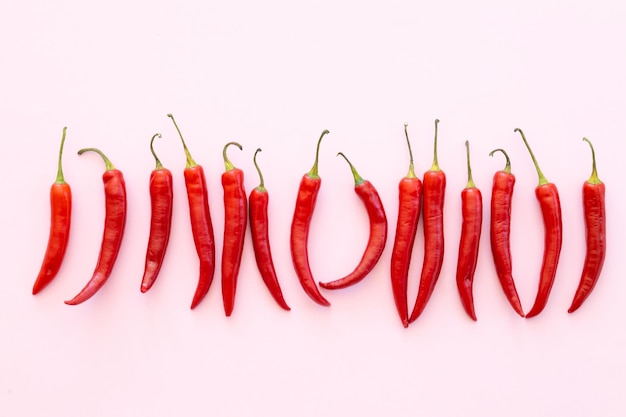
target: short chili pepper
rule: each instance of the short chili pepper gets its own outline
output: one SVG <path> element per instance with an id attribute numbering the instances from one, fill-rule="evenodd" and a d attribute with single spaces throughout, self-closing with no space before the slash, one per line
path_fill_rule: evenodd
<path id="1" fill-rule="evenodd" d="M 153 144 L 156 137 L 162 136 L 158 133 L 151 137 L 150 145 L 150 149 L 155 159 L 156 167 L 151 173 L 149 182 L 149 186 L 151 205 L 151 214 L 149 238 L 147 247 L 144 271 L 140 289 L 142 293 L 147 292 L 152 286 L 157 278 L 160 271 L 169 241 L 172 218 L 173 194 L 173 180 L 171 171 L 164 167 L 154 151 Z"/>
<path id="2" fill-rule="evenodd" d="M 522 306 L 517 292 L 512 273 L 512 259 L 510 243 L 512 200 L 516 178 L 511 172 L 511 166 L 508 154 L 502 149 L 497 149 L 488 154 L 492 157 L 495 152 L 502 152 L 506 159 L 506 164 L 504 169 L 496 172 L 493 178 L 491 201 L 490 236 L 491 248 L 497 275 L 505 295 L 516 313 L 524 317 Z"/>
<path id="3" fill-rule="evenodd" d="M 410 159 L 408 174 L 399 181 L 399 206 L 397 223 L 394 243 L 391 258 L 391 286 L 395 304 L 402 323 L 405 328 L 409 326 L 407 299 L 408 275 L 412 252 L 421 210 L 422 190 L 422 181 L 415 175 L 413 157 L 407 130 L 407 123 L 404 128 Z"/>
<path id="4" fill-rule="evenodd" d="M 425 245 L 424 250 L 424 259 L 416 301 L 412 312 L 409 318 L 409 322 L 415 321 L 423 311 L 431 296 L 440 274 L 444 255 L 444 230 L 443 213 L 446 183 L 446 176 L 438 165 L 437 150 L 437 134 L 439 121 L 438 118 L 435 122 L 434 157 L 431 169 L 424 174 L 423 185 L 423 208 Z"/>
<path id="5" fill-rule="evenodd" d="M 66 135 L 67 127 L 64 127 L 58 157 L 58 164 L 56 180 L 52 185 L 50 189 L 50 200 L 51 214 L 49 236 L 46 250 L 39 273 L 35 281 L 32 291 L 33 295 L 38 293 L 46 287 L 55 277 L 58 273 L 65 255 L 66 249 L 69 241 L 71 220 L 72 197 L 71 188 L 64 178 L 62 167 L 62 156 Z"/>
<path id="6" fill-rule="evenodd" d="M 356 284 L 362 280 L 368 275 L 378 262 L 381 256 L 385 246 L 387 238 L 387 221 L 383 205 L 379 195 L 377 191 L 370 181 L 363 179 L 352 164 L 344 154 L 340 152 L 338 155 L 342 156 L 348 163 L 352 172 L 355 183 L 355 191 L 364 204 L 368 214 L 370 231 L 368 241 L 362 257 L 355 269 L 349 274 L 344 277 L 330 282 L 324 283 L 320 282 L 320 286 L 326 289 L 341 289 Z"/>
<path id="7" fill-rule="evenodd" d="M 224 214 L 225 218 L 221 273 L 222 273 L 222 287 L 223 303 L 226 316 L 231 316 L 234 307 L 238 273 L 241 261 L 247 223 L 247 206 L 246 193 L 244 187 L 244 174 L 242 170 L 234 166 L 227 156 L 227 149 L 231 144 L 242 150 L 241 144 L 234 142 L 228 142 L 223 149 L 223 157 L 226 170 L 222 175 L 221 179 L 224 192 Z"/>
<path id="8" fill-rule="evenodd" d="M 269 238 L 268 206 L 269 200 L 269 194 L 264 185 L 264 181 L 262 173 L 256 161 L 256 156 L 261 150 L 260 148 L 255 151 L 253 159 L 256 168 L 260 179 L 260 184 L 251 191 L 249 198 L 249 212 L 250 226 L 256 262 L 262 278 L 271 295 L 280 307 L 286 310 L 291 310 L 284 298 L 273 263 Z"/>
<path id="9" fill-rule="evenodd" d="M 72 299 L 64 302 L 69 305 L 77 305 L 91 298 L 107 281 L 112 271 L 118 255 L 125 229 L 127 210 L 127 198 L 124 178 L 122 172 L 114 167 L 110 160 L 97 148 L 85 148 L 78 151 L 79 155 L 91 151 L 100 155 L 104 162 L 106 170 L 103 175 L 103 179 L 105 195 L 105 219 L 103 236 L 98 260 L 92 277 L 83 289 Z"/>
<path id="10" fill-rule="evenodd" d="M 606 221 L 605 198 L 605 184 L 599 179 L 596 168 L 595 152 L 592 144 L 587 138 L 583 138 L 590 146 L 592 154 L 592 172 L 590 177 L 583 185 L 583 203 L 585 223 L 586 239 L 586 254 L 580 281 L 568 313 L 572 313 L 578 309 L 591 293 L 595 286 L 599 278 L 604 262 L 606 251 Z"/>
<path id="11" fill-rule="evenodd" d="M 310 223 L 314 210 L 318 193 L 321 185 L 321 179 L 318 173 L 318 164 L 320 144 L 324 136 L 330 132 L 324 129 L 317 143 L 315 161 L 310 171 L 303 175 L 300 183 L 291 227 L 290 242 L 290 249 L 293 263 L 296 273 L 303 288 L 307 295 L 317 303 L 323 306 L 330 306 L 330 303 L 323 297 L 318 288 L 310 268 L 308 254 L 308 238 Z"/>
<path id="12" fill-rule="evenodd" d="M 535 190 L 536 197 L 538 200 L 541 208 L 545 231 L 544 246 L 544 252 L 537 294 L 534 304 L 530 311 L 526 314 L 526 318 L 530 318 L 536 316 L 545 308 L 554 282 L 561 250 L 562 242 L 562 222 L 560 201 L 557 187 L 552 183 L 548 182 L 540 169 L 535 157 L 521 129 L 517 128 L 514 130 L 520 133 L 533 161 L 539 178 L 539 183 Z"/>
<path id="13" fill-rule="evenodd" d="M 188 150 L 180 130 L 172 114 L 168 114 L 172 121 L 180 137 L 186 157 L 186 166 L 184 173 L 193 238 L 199 260 L 199 277 L 198 284 L 191 303 L 192 310 L 204 299 L 210 288 L 214 276 L 215 262 L 215 244 L 214 235 L 208 200 L 208 190 L 203 167 L 195 162 Z"/>
<path id="14" fill-rule="evenodd" d="M 483 211 L 482 194 L 473 181 L 471 169 L 470 158 L 469 141 L 465 142 L 467 157 L 468 183 L 461 194 L 462 206 L 462 227 L 459 247 L 459 251 L 456 276 L 456 280 L 462 304 L 466 312 L 472 320 L 477 321 L 475 312 L 473 296 L 473 284 L 475 271 L 477 264 L 482 224 Z"/>

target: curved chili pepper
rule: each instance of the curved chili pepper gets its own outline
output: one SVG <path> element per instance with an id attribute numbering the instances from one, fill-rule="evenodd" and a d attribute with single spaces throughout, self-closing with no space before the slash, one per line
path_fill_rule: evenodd
<path id="1" fill-rule="evenodd" d="M 50 188 L 50 196 L 51 218 L 48 243 L 39 273 L 36 279 L 31 293 L 35 295 L 45 288 L 55 277 L 60 269 L 66 250 L 69 240 L 71 220 L 72 197 L 70 185 L 65 182 L 62 167 L 62 155 L 66 134 L 67 127 L 64 126 L 58 158 L 58 164 L 56 180 Z"/>
<path id="2" fill-rule="evenodd" d="M 103 175 L 106 211 L 103 236 L 98 260 L 92 277 L 83 289 L 72 299 L 64 303 L 70 305 L 77 305 L 91 298 L 107 281 L 112 271 L 119 252 L 125 228 L 127 209 L 127 198 L 124 178 L 122 172 L 115 168 L 111 162 L 98 148 L 85 148 L 78 151 L 79 155 L 91 151 L 100 155 L 104 162 L 106 169 Z"/>
<path id="3" fill-rule="evenodd" d="M 246 193 L 244 187 L 244 174 L 242 170 L 235 167 L 227 157 L 226 150 L 232 144 L 242 149 L 241 144 L 234 142 L 228 142 L 223 149 L 223 157 L 226 170 L 222 175 L 221 179 L 224 192 L 224 211 L 225 220 L 221 270 L 222 276 L 222 291 L 224 308 L 226 316 L 231 316 L 234 306 L 238 272 L 240 266 L 247 223 L 247 206 Z"/>
<path id="4" fill-rule="evenodd" d="M 187 148 L 185 142 L 172 114 L 168 114 L 172 121 L 180 137 L 186 157 L 186 167 L 184 172 L 193 238 L 199 260 L 199 277 L 198 284 L 191 303 L 191 309 L 195 308 L 203 299 L 209 291 L 214 276 L 215 262 L 215 247 L 214 234 L 208 202 L 208 190 L 203 167 L 195 162 Z"/>
<path id="5" fill-rule="evenodd" d="M 330 303 L 323 297 L 318 288 L 310 268 L 308 256 L 308 236 L 310 223 L 314 210 L 318 192 L 321 185 L 321 179 L 318 174 L 318 164 L 320 144 L 324 136 L 330 132 L 324 129 L 317 144 L 315 161 L 310 171 L 303 175 L 300 183 L 291 227 L 290 242 L 290 249 L 293 263 L 296 273 L 303 288 L 307 295 L 317 303 L 323 306 L 330 306 Z"/>
<path id="6" fill-rule="evenodd" d="M 491 202 L 490 237 L 492 253 L 497 274 L 504 293 L 515 312 L 524 318 L 524 314 L 514 281 L 512 274 L 512 260 L 510 242 L 512 199 L 516 178 L 511 172 L 511 166 L 508 154 L 502 149 L 497 149 L 488 154 L 491 156 L 498 151 L 502 152 L 506 159 L 505 169 L 495 172 L 493 179 Z"/>
<path id="7" fill-rule="evenodd" d="M 476 187 L 472 177 L 470 159 L 469 142 L 466 141 L 468 180 L 466 187 L 461 193 L 462 205 L 462 226 L 456 276 L 457 285 L 463 307 L 472 320 L 477 321 L 474 307 L 473 294 L 473 284 L 478 255 L 481 232 L 483 211 L 482 202 L 482 196 L 480 190 Z"/>
<path id="8" fill-rule="evenodd" d="M 438 118 L 435 122 L 434 156 L 433 163 L 429 171 L 424 174 L 423 187 L 423 208 L 425 244 L 424 251 L 424 259 L 416 301 L 412 312 L 409 318 L 409 323 L 415 321 L 423 311 L 433 291 L 442 267 L 444 254 L 444 233 L 443 214 L 446 180 L 446 176 L 438 165 L 437 150 L 437 128 L 439 122 Z"/>
<path id="9" fill-rule="evenodd" d="M 157 133 L 152 138 L 150 142 L 150 149 L 155 159 L 156 167 L 151 173 L 149 183 L 151 202 L 151 215 L 149 239 L 146 254 L 145 266 L 140 289 L 142 293 L 147 292 L 152 286 L 157 278 L 160 271 L 167 247 L 170 235 L 172 216 L 173 192 L 173 180 L 171 171 L 163 167 L 153 148 L 153 142 L 156 137 L 161 137 L 161 133 Z"/>
<path id="10" fill-rule="evenodd" d="M 355 183 L 355 191 L 364 204 L 368 214 L 370 226 L 370 232 L 368 241 L 362 257 L 357 266 L 351 273 L 344 277 L 330 282 L 324 283 L 320 282 L 320 286 L 326 289 L 341 289 L 355 284 L 361 281 L 372 270 L 379 260 L 385 247 L 387 236 L 387 221 L 383 205 L 378 193 L 374 186 L 368 181 L 363 179 L 358 173 L 352 164 L 344 154 L 339 151 L 338 155 L 342 156 L 348 163 L 351 169 Z"/>
<path id="11" fill-rule="evenodd" d="M 599 178 L 597 174 L 595 156 L 595 152 L 592 143 L 586 138 L 582 139 L 588 143 L 591 148 L 592 156 L 592 172 L 590 178 L 583 184 L 583 200 L 586 234 L 586 255 L 580 281 L 568 313 L 572 313 L 578 309 L 591 293 L 597 282 L 603 266 L 606 252 L 606 224 L 605 201 L 605 185 Z"/>
<path id="12" fill-rule="evenodd" d="M 422 181 L 415 175 L 412 151 L 407 130 L 407 123 L 404 127 L 409 152 L 410 161 L 408 174 L 399 182 L 399 207 L 395 238 L 391 258 L 391 286 L 395 304 L 402 323 L 405 328 L 409 325 L 408 316 L 407 295 L 408 275 L 412 252 L 421 210 L 422 188 Z"/>
<path id="13" fill-rule="evenodd" d="M 562 243 L 562 222 L 560 202 L 558 191 L 554 183 L 549 183 L 541 171 L 533 153 L 521 129 L 517 128 L 513 131 L 520 133 L 533 161 L 539 178 L 539 183 L 535 190 L 536 197 L 538 200 L 541 208 L 545 231 L 544 248 L 544 252 L 537 295 L 533 306 L 530 311 L 526 314 L 526 318 L 530 318 L 536 316 L 545 308 L 556 274 Z"/>

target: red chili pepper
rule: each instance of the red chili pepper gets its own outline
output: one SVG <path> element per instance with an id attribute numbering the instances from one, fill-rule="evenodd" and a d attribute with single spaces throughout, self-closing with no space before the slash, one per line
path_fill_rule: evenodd
<path id="1" fill-rule="evenodd" d="M 215 247 L 214 234 L 208 202 L 208 190 L 203 168 L 194 161 L 186 146 L 185 142 L 172 114 L 167 114 L 172 120 L 181 140 L 186 157 L 186 167 L 184 172 L 193 238 L 199 260 L 199 277 L 198 284 L 191 303 L 192 310 L 201 302 L 208 292 L 213 279 L 215 266 Z"/>
<path id="2" fill-rule="evenodd" d="M 280 307 L 286 310 L 291 310 L 285 301 L 277 277 L 272 258 L 269 238 L 268 215 L 268 210 L 269 194 L 265 188 L 263 176 L 256 160 L 257 153 L 261 151 L 260 147 L 255 153 L 253 160 L 260 178 L 260 184 L 250 193 L 249 202 L 249 212 L 251 233 L 257 266 L 264 282 L 273 297 Z"/>
<path id="3" fill-rule="evenodd" d="M 512 274 L 512 261 L 510 241 L 512 200 L 516 178 L 511 172 L 511 166 L 508 154 L 502 149 L 497 149 L 488 154 L 491 156 L 498 151 L 502 152 L 506 158 L 506 164 L 504 169 L 496 172 L 493 178 L 491 201 L 490 237 L 492 253 L 497 274 L 504 293 L 515 312 L 524 318 L 524 314 L 514 281 Z"/>
<path id="4" fill-rule="evenodd" d="M 156 165 L 150 176 L 149 186 L 150 190 L 151 206 L 151 213 L 150 230 L 146 256 L 144 272 L 140 289 L 142 293 L 147 292 L 152 286 L 157 278 L 160 271 L 167 247 L 170 235 L 172 215 L 173 193 L 173 180 L 171 171 L 163 167 L 153 148 L 153 142 L 156 137 L 161 137 L 161 134 L 157 133 L 152 138 L 150 142 L 150 149 L 155 159 Z"/>
<path id="5" fill-rule="evenodd" d="M 582 139 L 588 143 L 591 148 L 592 156 L 592 173 L 590 177 L 583 185 L 583 200 L 586 234 L 586 254 L 581 278 L 573 300 L 568 312 L 572 313 L 578 309 L 587 298 L 595 286 L 602 270 L 606 252 L 606 224 L 605 201 L 605 185 L 599 178 L 597 174 L 595 156 L 595 152 L 592 143 L 586 138 Z"/>
<path id="6" fill-rule="evenodd" d="M 70 233 L 72 198 L 70 185 L 65 182 L 62 167 L 62 156 L 63 148 L 66 136 L 66 128 L 64 126 L 58 158 L 58 166 L 56 180 L 50 188 L 50 195 L 51 217 L 49 236 L 47 247 L 41 267 L 32 290 L 33 295 L 38 293 L 46 287 L 56 276 L 61 266 L 65 254 L 69 239 Z"/>
<path id="7" fill-rule="evenodd" d="M 318 192 L 321 185 L 321 179 L 318 174 L 318 162 L 320 145 L 323 137 L 330 132 L 324 129 L 317 144 L 315 161 L 311 170 L 302 177 L 299 188 L 291 227 L 290 246 L 293 264 L 300 282 L 305 292 L 317 303 L 323 306 L 330 306 L 330 304 L 320 293 L 310 268 L 308 256 L 308 236 L 310 223 L 314 210 Z"/>
<path id="8" fill-rule="evenodd" d="M 424 174 L 423 187 L 423 208 L 425 244 L 424 251 L 424 259 L 416 301 L 412 312 L 409 318 L 409 323 L 415 321 L 423 311 L 433 291 L 442 267 L 444 254 L 444 233 L 443 214 L 446 180 L 446 176 L 438 165 L 437 150 L 437 129 L 439 120 L 435 120 L 434 159 L 430 170 Z"/>
<path id="9" fill-rule="evenodd" d="M 521 129 L 517 128 L 514 130 L 520 133 L 534 163 L 539 179 L 539 184 L 535 190 L 536 197 L 540 204 L 545 229 L 544 252 L 537 295 L 533 306 L 530 311 L 526 314 L 526 318 L 530 318 L 539 314 L 544 308 L 547 302 L 556 274 L 562 243 L 562 222 L 560 202 L 559 196 L 557 188 L 553 183 L 549 183 L 541 171 L 533 153 Z"/>
<path id="10" fill-rule="evenodd" d="M 224 192 L 225 224 L 222 257 L 222 291 L 224 308 L 226 316 L 231 316 L 234 306 L 238 273 L 241 261 L 247 223 L 247 208 L 246 193 L 244 187 L 244 174 L 242 170 L 235 167 L 227 157 L 226 150 L 232 144 L 242 149 L 241 144 L 234 142 L 228 142 L 223 149 L 223 157 L 226 169 L 221 178 Z"/>
<path id="11" fill-rule="evenodd" d="M 391 283 L 395 304 L 402 323 L 405 328 L 409 326 L 407 299 L 408 273 L 411 260 L 411 256 L 420 215 L 423 184 L 420 179 L 416 177 L 414 170 L 413 156 L 407 130 L 407 123 L 404 127 L 409 152 L 410 162 L 408 174 L 399 182 L 399 209 L 394 244 L 391 259 Z"/>
<path id="12" fill-rule="evenodd" d="M 122 172 L 116 169 L 111 162 L 98 148 L 85 148 L 78 151 L 79 155 L 89 151 L 93 151 L 100 155 L 104 162 L 106 169 L 102 177 L 104 185 L 106 211 L 103 236 L 98 260 L 92 277 L 83 289 L 72 299 L 64 302 L 69 305 L 77 305 L 91 298 L 107 281 L 113 269 L 121 244 L 125 228 L 127 209 L 127 198 L 124 178 Z"/>
<path id="13" fill-rule="evenodd" d="M 364 204 L 368 214 L 370 226 L 370 232 L 368 241 L 364 252 L 360 261 L 355 269 L 351 273 L 344 277 L 327 283 L 320 282 L 320 286 L 326 289 L 341 289 L 355 284 L 361 281 L 372 270 L 379 260 L 385 247 L 387 236 L 387 221 L 383 205 L 378 193 L 374 186 L 368 181 L 363 179 L 358 173 L 352 164 L 342 152 L 337 155 L 341 155 L 348 163 L 351 169 L 355 183 L 355 191 Z"/>
<path id="14" fill-rule="evenodd" d="M 478 255 L 481 232 L 483 211 L 482 198 L 480 190 L 476 187 L 472 177 L 470 159 L 469 142 L 466 141 L 468 180 L 466 187 L 462 192 L 461 196 L 462 202 L 462 228 L 459 249 L 456 277 L 457 285 L 463 307 L 472 320 L 477 321 L 476 317 L 473 298 L 473 284 Z"/>

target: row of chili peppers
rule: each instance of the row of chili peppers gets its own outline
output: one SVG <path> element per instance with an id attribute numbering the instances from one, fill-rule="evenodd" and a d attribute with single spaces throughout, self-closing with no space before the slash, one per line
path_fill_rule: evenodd
<path id="1" fill-rule="evenodd" d="M 399 209 L 390 270 L 392 292 L 400 321 L 406 327 L 420 316 L 427 304 L 438 280 L 444 257 L 443 213 L 446 177 L 437 162 L 437 130 L 439 121 L 435 119 L 434 156 L 432 165 L 421 181 L 415 174 L 411 147 L 406 124 L 404 130 L 410 157 L 408 174 L 399 181 Z M 545 307 L 553 284 L 559 260 L 562 242 L 561 209 L 557 187 L 545 178 L 523 132 L 515 128 L 520 134 L 536 168 L 539 180 L 535 191 L 542 213 L 545 231 L 544 252 L 536 299 L 530 311 L 524 313 L 513 279 L 510 243 L 511 205 L 515 182 L 507 153 L 502 148 L 491 151 L 490 156 L 500 151 L 506 158 L 506 167 L 494 174 L 491 198 L 490 243 L 497 274 L 505 295 L 516 313 L 528 318 L 538 315 Z M 247 197 L 243 183 L 243 172 L 227 158 L 227 148 L 241 144 L 229 142 L 223 148 L 225 171 L 222 175 L 225 223 L 221 266 L 222 292 L 225 315 L 230 316 L 233 310 L 245 233 L 249 219 L 256 262 L 262 278 L 277 303 L 285 310 L 290 309 L 283 296 L 273 263 L 268 230 L 268 194 L 256 158 L 260 148 L 254 153 L 254 163 L 261 182 Z M 76 305 L 88 300 L 105 284 L 113 269 L 123 237 L 126 218 L 126 189 L 123 175 L 98 148 L 84 148 L 77 153 L 97 152 L 105 162 L 104 183 L 106 214 L 100 254 L 92 277 L 81 291 L 65 304 Z M 202 301 L 211 286 L 215 269 L 215 242 L 208 200 L 208 192 L 203 167 L 195 162 L 172 115 L 168 113 L 180 137 L 186 157 L 185 179 L 193 237 L 199 261 L 199 279 L 191 304 L 192 310 Z M 601 273 L 606 251 L 605 187 L 597 174 L 594 147 L 588 139 L 582 138 L 589 144 L 592 154 L 592 174 L 582 187 L 587 250 L 581 278 L 569 311 L 574 313 L 591 293 Z M 303 175 L 299 186 L 291 228 L 290 249 L 295 271 L 304 290 L 313 301 L 324 306 L 331 305 L 320 291 L 309 266 L 308 251 L 308 233 L 321 183 L 318 168 L 319 151 L 322 140 L 328 131 L 324 129 L 317 143 L 315 161 L 310 171 Z M 173 194 L 172 173 L 162 165 L 153 148 L 153 142 L 161 134 L 154 134 L 149 145 L 157 165 L 150 175 L 151 220 L 141 292 L 149 291 L 157 278 L 167 249 L 171 227 Z M 462 193 L 462 227 L 459 247 L 456 280 L 462 305 L 471 319 L 476 320 L 472 290 L 480 243 L 483 213 L 482 194 L 472 180 L 469 144 L 466 140 L 468 182 Z M 64 127 L 58 158 L 57 178 L 51 189 L 51 224 L 48 244 L 39 274 L 33 287 L 33 295 L 43 290 L 58 273 L 69 241 L 72 199 L 70 187 L 63 177 L 62 156 L 66 133 Z M 361 176 L 343 153 L 338 153 L 347 161 L 354 177 L 356 193 L 362 201 L 369 216 L 370 232 L 365 251 L 353 272 L 335 281 L 318 283 L 324 289 L 342 289 L 363 280 L 379 261 L 387 240 L 387 219 L 382 202 L 375 187 Z M 422 214 L 424 219 L 424 256 L 416 301 L 410 314 L 407 301 L 408 272 L 419 219 Z"/>

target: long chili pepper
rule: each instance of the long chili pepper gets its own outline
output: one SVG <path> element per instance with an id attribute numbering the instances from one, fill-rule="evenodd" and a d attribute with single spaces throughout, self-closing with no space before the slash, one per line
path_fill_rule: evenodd
<path id="1" fill-rule="evenodd" d="M 430 170 L 424 174 L 423 187 L 423 208 L 425 244 L 424 251 L 424 259 L 416 301 L 412 312 L 409 318 L 409 322 L 416 320 L 423 311 L 433 291 L 442 267 L 444 254 L 444 233 L 443 214 L 446 180 L 446 176 L 438 165 L 437 150 L 437 129 L 439 120 L 435 120 L 434 159 Z"/>
<path id="2" fill-rule="evenodd" d="M 244 174 L 242 170 L 235 167 L 227 157 L 227 148 L 232 144 L 242 149 L 241 144 L 234 142 L 228 142 L 223 149 L 223 157 L 226 170 L 221 177 L 224 194 L 224 214 L 225 218 L 221 273 L 222 273 L 222 291 L 224 308 L 226 316 L 231 316 L 234 306 L 238 273 L 241 261 L 247 223 L 247 206 L 246 193 L 244 187 Z"/>
<path id="3" fill-rule="evenodd" d="M 513 130 L 520 133 L 533 161 L 539 178 L 539 183 L 535 190 L 535 193 L 540 205 L 545 229 L 544 252 L 537 294 L 534 304 L 530 311 L 526 314 L 526 318 L 530 318 L 539 314 L 544 308 L 546 304 L 555 278 L 562 245 L 562 222 L 560 202 L 558 191 L 554 183 L 549 183 L 541 171 L 533 153 L 521 129 L 517 128 Z"/>
<path id="4" fill-rule="evenodd" d="M 291 310 L 285 301 L 277 277 L 272 258 L 269 238 L 268 213 L 269 194 L 265 188 L 263 176 L 256 160 L 256 156 L 261 150 L 260 148 L 255 151 L 253 159 L 256 168 L 260 178 L 260 184 L 251 191 L 249 198 L 249 210 L 250 226 L 256 262 L 262 278 L 270 293 L 279 306 L 286 310 Z"/>
<path id="5" fill-rule="evenodd" d="M 469 141 L 465 142 L 467 157 L 468 183 L 461 194 L 462 204 L 462 226 L 456 276 L 456 280 L 462 304 L 467 314 L 476 322 L 476 316 L 474 307 L 473 292 L 473 284 L 478 255 L 481 232 L 483 212 L 482 196 L 480 190 L 476 187 L 472 177 L 470 161 Z"/>
<path id="6" fill-rule="evenodd" d="M 122 172 L 115 168 L 111 162 L 98 148 L 85 148 L 78 151 L 79 155 L 91 151 L 100 155 L 104 162 L 106 170 L 103 175 L 106 213 L 105 218 L 103 236 L 98 260 L 92 277 L 82 290 L 72 299 L 64 302 L 69 305 L 77 305 L 91 298 L 107 281 L 113 269 L 121 244 L 125 228 L 127 209 L 127 198 L 124 178 Z"/>
<path id="7" fill-rule="evenodd" d="M 404 129 L 409 151 L 410 161 L 408 173 L 399 183 L 399 207 L 395 238 L 391 258 L 391 268 L 390 272 L 392 291 L 396 307 L 404 328 L 409 326 L 407 299 L 408 273 L 411 260 L 411 256 L 420 215 L 422 194 L 422 182 L 415 174 L 414 169 L 413 156 L 407 130 L 407 124 L 405 124 Z"/>
<path id="8" fill-rule="evenodd" d="M 295 270 L 301 284 L 305 292 L 317 303 L 324 306 L 330 306 L 330 304 L 322 295 L 317 286 L 309 265 L 308 252 L 308 236 L 310 223 L 314 210 L 318 192 L 321 185 L 321 179 L 318 174 L 318 164 L 320 144 L 324 136 L 330 132 L 324 129 L 318 141 L 316 151 L 315 161 L 310 171 L 303 175 L 300 183 L 291 227 L 290 244 L 290 249 Z"/>
<path id="9" fill-rule="evenodd" d="M 512 273 L 512 261 L 510 241 L 512 200 L 516 178 L 511 172 L 511 166 L 508 154 L 502 149 L 497 149 L 488 154 L 491 156 L 498 151 L 503 153 L 506 159 L 505 169 L 495 172 L 493 179 L 491 202 L 490 238 L 492 253 L 497 274 L 504 293 L 515 312 L 524 318 L 524 313 L 521 304 L 515 285 Z"/>
<path id="10" fill-rule="evenodd" d="M 172 114 L 168 114 L 172 121 L 180 137 L 186 157 L 186 167 L 184 172 L 193 238 L 199 260 L 199 277 L 198 284 L 191 303 L 192 310 L 201 302 L 208 292 L 213 279 L 215 266 L 215 247 L 214 234 L 208 202 L 208 190 L 203 167 L 195 162 L 187 148 L 179 128 Z"/>
<path id="11" fill-rule="evenodd" d="M 370 232 L 367 244 L 361 259 L 356 267 L 351 273 L 344 277 L 330 282 L 324 283 L 320 282 L 320 286 L 326 289 L 341 289 L 355 284 L 361 281 L 372 270 L 379 260 L 381 256 L 385 246 L 387 238 L 387 221 L 383 205 L 378 193 L 374 186 L 368 181 L 363 179 L 358 173 L 352 164 L 344 154 L 340 152 L 338 155 L 342 156 L 350 166 L 355 182 L 355 191 L 364 204 L 368 214 L 370 226 Z"/>
<path id="12" fill-rule="evenodd" d="M 50 189 L 50 196 L 51 218 L 48 243 L 39 273 L 35 281 L 32 291 L 33 295 L 38 293 L 46 287 L 56 276 L 61 266 L 65 254 L 69 239 L 70 232 L 72 199 L 71 189 L 68 183 L 64 179 L 62 167 L 62 154 L 66 136 L 67 127 L 64 127 L 58 157 L 58 164 L 56 180 L 52 185 Z"/>
<path id="13" fill-rule="evenodd" d="M 586 255 L 580 281 L 571 305 L 567 312 L 572 313 L 578 309 L 587 298 L 595 286 L 601 273 L 605 257 L 606 249 L 606 224 L 605 201 L 605 184 L 599 179 L 596 168 L 595 153 L 592 143 L 587 138 L 583 138 L 590 146 L 592 154 L 592 172 L 590 177 L 583 185 L 583 200 L 586 234 Z"/>
<path id="14" fill-rule="evenodd" d="M 143 294 L 151 288 L 159 274 L 166 251 L 170 235 L 172 216 L 173 192 L 173 180 L 171 171 L 163 167 L 153 148 L 153 142 L 156 137 L 161 137 L 161 134 L 157 133 L 152 138 L 150 142 L 150 149 L 155 159 L 156 167 L 151 173 L 149 184 L 151 203 L 151 215 L 149 239 L 147 247 L 144 272 L 140 289 Z"/>

